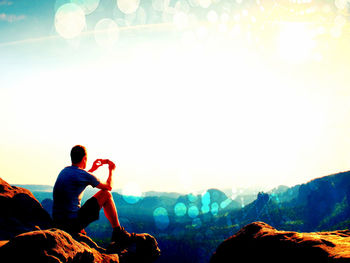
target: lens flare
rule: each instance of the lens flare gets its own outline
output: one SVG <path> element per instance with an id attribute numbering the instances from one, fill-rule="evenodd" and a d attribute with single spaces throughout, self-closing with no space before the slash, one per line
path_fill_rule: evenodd
<path id="1" fill-rule="evenodd" d="M 232 202 L 232 199 L 228 198 L 227 199 L 221 202 L 220 206 L 223 210 L 224 209 Z"/>
<path id="2" fill-rule="evenodd" d="M 126 184 L 122 190 L 123 199 L 128 203 L 130 204 L 134 204 L 138 202 L 142 197 L 142 192 L 140 187 L 137 183 L 133 183 L 131 182 L 127 184 Z"/>
<path id="3" fill-rule="evenodd" d="M 210 204 L 211 200 L 210 193 L 206 191 L 206 192 L 202 194 L 202 203 L 204 206 L 208 206 Z"/>
<path id="4" fill-rule="evenodd" d="M 86 21 L 84 12 L 81 7 L 73 3 L 69 3 L 61 6 L 57 11 L 55 17 L 55 27 L 58 34 L 67 39 L 71 39 L 79 36 L 86 26 Z"/>
<path id="5" fill-rule="evenodd" d="M 179 12 L 189 13 L 190 9 L 190 7 L 186 0 L 179 0 L 175 5 L 175 9 L 178 13 Z"/>
<path id="6" fill-rule="evenodd" d="M 99 4 L 100 0 L 71 0 L 72 3 L 76 4 L 81 7 L 85 14 L 86 15 L 88 15 L 94 12 L 97 8 Z"/>
<path id="7" fill-rule="evenodd" d="M 217 216 L 218 215 L 219 207 L 218 203 L 214 202 L 216 203 L 212 203 L 211 208 L 211 212 L 213 216 Z"/>
<path id="8" fill-rule="evenodd" d="M 168 7 L 170 3 L 170 0 L 152 0 L 152 6 L 154 10 L 161 12 L 165 11 Z"/>
<path id="9" fill-rule="evenodd" d="M 146 24 L 147 20 L 147 14 L 145 10 L 143 9 L 145 8 L 139 7 L 136 13 L 136 19 L 135 23 L 141 25 Z"/>
<path id="10" fill-rule="evenodd" d="M 159 207 L 154 210 L 153 215 L 156 227 L 161 230 L 162 230 L 166 229 L 169 225 L 169 218 L 168 213 L 166 209 L 162 207 Z"/>
<path id="11" fill-rule="evenodd" d="M 187 194 L 189 195 L 187 196 L 189 201 L 194 203 L 195 202 L 197 201 L 197 196 L 192 193 L 189 193 L 191 194 Z"/>
<path id="12" fill-rule="evenodd" d="M 198 4 L 203 8 L 209 8 L 212 3 L 212 0 L 197 0 Z"/>
<path id="13" fill-rule="evenodd" d="M 101 20 L 96 24 L 94 33 L 95 39 L 98 45 L 105 48 L 109 48 L 113 46 L 117 41 L 119 36 L 119 28 L 117 24 L 111 19 L 106 18 Z"/>
<path id="14" fill-rule="evenodd" d="M 174 209 L 176 216 L 181 217 L 185 215 L 186 215 L 187 209 L 186 205 L 185 204 L 180 202 L 181 203 L 178 203 L 176 204 Z"/>
<path id="15" fill-rule="evenodd" d="M 350 4 L 350 0 L 335 0 L 334 3 L 336 7 L 340 10 L 342 10 L 346 9 L 349 5 Z"/>
<path id="16" fill-rule="evenodd" d="M 69 0 L 56 0 L 55 2 L 54 9 L 56 13 L 57 11 L 62 5 L 67 4 L 72 2 Z"/>
<path id="17" fill-rule="evenodd" d="M 205 214 L 209 212 L 210 210 L 210 209 L 209 205 L 203 205 L 201 209 L 202 213 Z"/>
<path id="18" fill-rule="evenodd" d="M 198 216 L 199 215 L 199 211 L 197 207 L 195 206 L 191 206 L 188 210 L 188 214 L 190 218 L 194 218 Z"/>
<path id="19" fill-rule="evenodd" d="M 117 5 L 120 11 L 121 11 L 125 14 L 129 14 L 133 13 L 138 9 L 140 2 L 140 0 L 117 0 Z"/>

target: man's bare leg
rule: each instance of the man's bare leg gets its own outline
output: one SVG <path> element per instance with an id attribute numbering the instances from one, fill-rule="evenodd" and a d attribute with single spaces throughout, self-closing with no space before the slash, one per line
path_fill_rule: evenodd
<path id="1" fill-rule="evenodd" d="M 106 190 L 101 190 L 94 195 L 97 200 L 100 207 L 104 209 L 104 212 L 111 225 L 113 229 L 111 241 L 112 246 L 110 249 L 115 252 L 119 252 L 131 244 L 132 240 L 135 235 L 134 233 L 130 234 L 122 227 L 120 225 L 118 218 L 117 210 L 111 193 Z"/>
<path id="2" fill-rule="evenodd" d="M 97 200 L 100 207 L 101 208 L 103 207 L 105 215 L 113 228 L 120 227 L 117 211 L 112 195 L 109 191 L 103 190 L 98 191 L 94 196 Z"/>
<path id="3" fill-rule="evenodd" d="M 120 225 L 118 218 L 117 210 L 111 193 L 106 190 L 101 190 L 93 196 L 97 199 L 99 207 L 104 209 L 104 212 L 112 227 L 113 227 L 113 231 L 111 241 L 109 245 L 106 249 L 106 253 L 119 253 L 129 247 L 137 241 L 137 238 L 140 238 L 146 245 L 152 242 L 156 249 L 155 252 L 158 254 L 152 253 L 151 256 L 154 257 L 159 256 L 160 251 L 158 248 L 157 243 L 153 237 L 149 236 L 145 236 L 145 234 L 141 234 L 141 235 L 133 233 L 129 233 L 122 227 Z"/>

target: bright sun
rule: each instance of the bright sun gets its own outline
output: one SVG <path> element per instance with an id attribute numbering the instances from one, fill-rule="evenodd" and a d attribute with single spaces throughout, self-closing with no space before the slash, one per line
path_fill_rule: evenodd
<path id="1" fill-rule="evenodd" d="M 46 55 L 42 59 L 42 66 L 28 68 L 26 63 L 16 71 L 16 80 L 10 80 L 13 89 L 0 89 L 1 124 L 0 137 L 4 143 L 0 148 L 0 166 L 10 175 L 24 175 L 15 181 L 23 183 L 35 182 L 26 175 L 33 174 L 52 185 L 59 168 L 66 164 L 67 149 L 78 142 L 89 149 L 89 161 L 99 158 L 109 158 L 117 162 L 118 172 L 116 187 L 123 190 L 124 195 L 141 196 L 144 190 L 192 192 L 210 187 L 224 188 L 231 185 L 268 187 L 281 184 L 291 185 L 335 169 L 346 167 L 348 154 L 344 139 L 348 133 L 349 92 L 347 86 L 349 47 L 348 27 L 346 17 L 339 14 L 334 18 L 327 6 L 311 8 L 309 0 L 287 1 L 256 1 L 258 6 L 249 9 L 243 4 L 233 10 L 222 12 L 209 8 L 210 3 L 219 1 L 200 1 L 201 14 L 191 13 L 188 5 L 179 5 L 166 11 L 159 1 L 153 1 L 153 9 L 163 14 L 159 24 L 130 23 L 134 19 L 146 20 L 146 10 L 135 11 L 140 1 L 118 1 L 118 7 L 130 21 L 117 22 L 106 16 L 91 28 L 88 15 L 96 9 L 99 1 L 92 0 L 80 9 L 73 1 L 58 8 L 55 17 L 55 28 L 60 37 L 68 40 L 65 46 L 55 38 L 42 39 L 38 42 L 24 41 L 13 46 L 14 54 L 35 54 L 39 47 L 43 49 L 43 54 L 56 54 L 56 48 L 63 57 L 46 67 Z M 41 165 L 41 155 L 51 160 L 40 176 L 36 168 Z M 103 181 L 107 178 L 108 170 L 100 170 L 97 174 Z M 21 166 L 17 166 L 18 152 L 22 152 Z M 280 4 L 276 2 L 290 2 L 291 6 Z M 2 74 L 9 79 L 12 74 Z M 23 144 L 27 150 L 22 153 Z M 177 1 L 183 3 L 197 1 Z"/>
<path id="2" fill-rule="evenodd" d="M 286 22 L 281 24 L 281 28 L 277 43 L 280 56 L 288 61 L 293 62 L 304 62 L 312 57 L 312 53 L 315 46 L 315 42 L 313 38 L 313 33 L 306 23 L 294 22 Z"/>

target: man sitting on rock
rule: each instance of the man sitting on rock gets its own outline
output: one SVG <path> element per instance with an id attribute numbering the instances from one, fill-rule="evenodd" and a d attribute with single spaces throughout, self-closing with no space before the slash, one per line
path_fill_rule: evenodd
<path id="1" fill-rule="evenodd" d="M 135 233 L 130 234 L 120 225 L 116 208 L 111 192 L 112 188 L 112 180 L 113 172 L 116 167 L 114 163 L 107 159 L 98 159 L 94 161 L 92 167 L 88 172 L 84 170 L 87 163 L 87 156 L 86 147 L 79 145 L 75 145 L 72 149 L 70 154 L 72 165 L 65 168 L 60 172 L 54 186 L 53 195 L 53 219 L 57 228 L 64 230 L 69 233 L 74 235 L 80 232 L 85 233 L 84 229 L 92 222 L 98 219 L 100 209 L 102 208 L 113 229 L 111 242 L 118 247 L 116 249 L 122 250 L 128 246 L 136 235 Z M 109 166 L 109 175 L 106 183 L 102 183 L 91 173 L 95 171 L 100 167 L 105 164 Z M 83 193 L 88 184 L 101 190 L 92 197 L 81 207 L 81 200 Z"/>

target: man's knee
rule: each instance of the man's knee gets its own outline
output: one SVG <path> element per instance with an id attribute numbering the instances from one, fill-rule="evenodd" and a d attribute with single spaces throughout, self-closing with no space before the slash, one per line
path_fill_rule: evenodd
<path id="1" fill-rule="evenodd" d="M 112 199 L 112 195 L 111 192 L 110 192 L 106 190 L 101 190 L 93 196 L 97 199 L 100 206 L 103 206 L 105 202 L 111 199 Z"/>
<path id="2" fill-rule="evenodd" d="M 105 190 L 101 190 L 102 193 L 101 194 L 107 199 L 108 199 L 112 198 L 112 195 L 110 191 Z"/>

